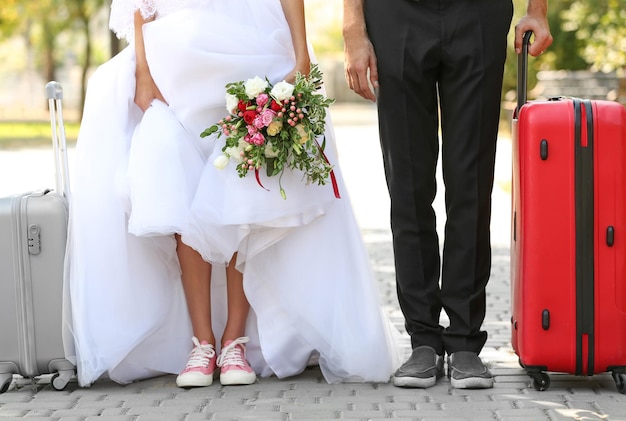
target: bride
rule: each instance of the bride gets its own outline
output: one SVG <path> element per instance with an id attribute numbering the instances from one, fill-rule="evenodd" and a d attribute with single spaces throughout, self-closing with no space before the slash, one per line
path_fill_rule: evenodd
<path id="1" fill-rule="evenodd" d="M 217 138 L 200 138 L 202 130 L 225 116 L 225 84 L 261 75 L 273 83 L 283 80 L 292 81 L 296 72 L 307 73 L 311 57 L 306 43 L 303 0 L 113 0 L 109 25 L 119 36 L 128 39 L 131 45 L 98 69 L 90 80 L 76 151 L 67 259 L 64 337 L 67 357 L 77 364 L 79 385 L 87 386 L 104 376 L 121 383 L 174 372 L 180 387 L 208 386 L 219 371 L 221 384 L 250 384 L 258 376 L 292 377 L 317 362 L 327 382 L 354 381 L 386 382 L 398 364 L 393 328 L 382 312 L 373 276 L 337 160 L 331 121 L 327 120 L 326 154 L 334 169 L 341 198 L 336 197 L 331 186 L 306 185 L 297 171 L 286 171 L 280 182 L 289 196 L 283 201 L 276 177 L 263 178 L 263 190 L 252 175 L 240 179 L 233 167 L 217 170 L 213 164 L 223 145 Z"/>

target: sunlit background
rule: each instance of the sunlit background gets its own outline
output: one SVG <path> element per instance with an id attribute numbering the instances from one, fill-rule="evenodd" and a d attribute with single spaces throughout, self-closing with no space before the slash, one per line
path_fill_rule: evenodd
<path id="1" fill-rule="evenodd" d="M 0 0 L 0 116 L 0 121 L 45 118 L 45 105 L 42 101 L 41 88 L 47 80 L 55 79 L 61 81 L 66 89 L 66 102 L 70 119 L 78 119 L 85 84 L 94 69 L 125 45 L 116 42 L 108 29 L 109 0 Z M 626 0 L 549 0 L 550 25 L 555 39 L 553 46 L 540 58 L 530 60 L 530 97 L 549 96 L 554 92 L 569 95 L 616 100 L 626 103 L 626 84 L 623 73 L 626 68 Z M 305 0 L 309 37 L 326 76 L 328 90 L 339 102 L 360 100 L 346 88 L 343 78 L 343 46 L 341 32 L 342 0 Z M 515 100 L 516 60 L 512 48 L 507 61 L 503 91 L 503 109 L 508 112 Z M 515 8 L 514 23 L 525 13 L 525 0 L 514 0 Z M 511 30 L 509 45 L 512 46 L 513 34 Z"/>

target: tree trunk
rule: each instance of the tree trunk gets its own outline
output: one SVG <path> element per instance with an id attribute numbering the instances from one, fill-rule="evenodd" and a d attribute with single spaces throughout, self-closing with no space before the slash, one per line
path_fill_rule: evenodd
<path id="1" fill-rule="evenodd" d="M 110 31 L 110 56 L 113 57 L 119 53 L 122 48 L 122 42 L 113 31 Z M 109 8 L 111 5 L 113 0 L 109 0 Z"/>
<path id="2" fill-rule="evenodd" d="M 44 52 L 43 50 L 44 58 L 44 73 L 46 81 L 51 81 L 56 80 L 56 66 L 54 58 L 55 42 L 55 37 L 52 33 L 51 29 L 48 24 L 44 22 L 43 28 L 44 34 Z"/>
<path id="3" fill-rule="evenodd" d="M 82 115 L 85 103 L 87 83 L 88 72 L 91 66 L 91 55 L 92 46 L 90 26 L 89 18 L 87 16 L 83 16 L 83 19 L 85 42 L 84 60 L 83 62 L 81 76 L 81 91 L 80 110 L 79 117 L 82 121 Z"/>
<path id="4" fill-rule="evenodd" d="M 122 47 L 122 42 L 121 40 L 117 38 L 116 34 L 112 31 L 110 33 L 110 56 L 113 57 L 119 53 Z"/>

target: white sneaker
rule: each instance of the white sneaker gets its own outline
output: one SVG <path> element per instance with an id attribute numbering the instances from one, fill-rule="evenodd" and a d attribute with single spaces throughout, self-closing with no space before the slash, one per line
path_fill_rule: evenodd
<path id="1" fill-rule="evenodd" d="M 245 347 L 243 344 L 249 341 L 249 337 L 241 337 L 231 341 L 227 341 L 224 345 L 217 360 L 217 364 L 220 368 L 220 383 L 223 385 L 246 385 L 253 384 L 256 380 L 256 374 L 249 365 L 245 358 Z"/>
<path id="2" fill-rule="evenodd" d="M 189 358 L 185 368 L 178 376 L 176 380 L 177 386 L 182 388 L 197 387 L 202 387 L 211 385 L 213 380 L 213 375 L 216 368 L 216 355 L 214 346 L 205 341 L 200 342 L 195 336 L 192 340 L 195 346 L 189 355 Z"/>

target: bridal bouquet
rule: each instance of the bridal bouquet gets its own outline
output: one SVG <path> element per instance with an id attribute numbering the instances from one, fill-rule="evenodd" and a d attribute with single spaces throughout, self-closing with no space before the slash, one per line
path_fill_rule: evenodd
<path id="1" fill-rule="evenodd" d="M 321 145 L 317 139 L 324 136 L 325 128 L 325 120 L 327 109 L 334 101 L 318 93 L 322 83 L 322 74 L 317 65 L 312 63 L 309 75 L 296 74 L 294 85 L 283 80 L 273 85 L 266 79 L 257 76 L 252 79 L 226 84 L 226 105 L 229 115 L 203 131 L 200 136 L 204 138 L 216 133 L 218 138 L 223 135 L 227 138 L 221 154 L 213 164 L 220 169 L 226 168 L 232 160 L 236 163 L 235 167 L 240 177 L 245 177 L 250 171 L 254 172 L 258 184 L 262 187 L 258 172 L 263 168 L 268 176 L 281 176 L 286 168 L 301 170 L 307 183 L 325 184 L 331 178 L 336 196 L 339 196 L 331 165 L 324 155 L 324 140 Z M 280 192 L 282 197 L 287 198 L 281 185 Z"/>

